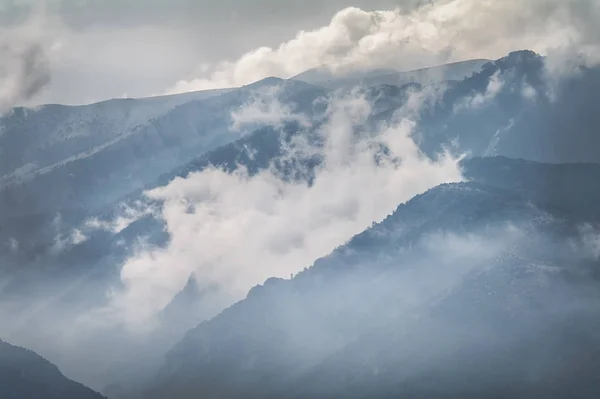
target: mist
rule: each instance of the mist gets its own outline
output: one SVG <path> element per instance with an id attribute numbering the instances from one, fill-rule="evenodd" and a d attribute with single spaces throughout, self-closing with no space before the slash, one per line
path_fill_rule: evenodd
<path id="1" fill-rule="evenodd" d="M 153 397 L 161 397 L 161 386 L 173 386 L 170 392 L 183 398 L 196 387 L 211 387 L 210 379 L 202 374 L 219 375 L 225 372 L 234 383 L 227 392 L 294 397 L 342 394 L 357 397 L 384 395 L 399 384 L 411 390 L 449 397 L 493 391 L 505 391 L 518 395 L 530 385 L 550 393 L 562 388 L 586 395 L 586 387 L 572 382 L 584 377 L 568 368 L 594 358 L 573 348 L 572 360 L 564 360 L 565 331 L 580 334 L 581 342 L 595 342 L 599 336 L 590 328 L 599 317 L 597 289 L 584 275 L 598 265 L 598 257 L 589 251 L 589 233 L 576 233 L 569 239 L 550 232 L 563 222 L 532 206 L 510 218 L 496 222 L 486 217 L 474 225 L 469 220 L 468 205 L 451 205 L 446 208 L 462 208 L 463 219 L 455 213 L 440 228 L 418 234 L 411 227 L 411 208 L 396 213 L 290 280 L 270 279 L 252 290 L 245 301 L 238 303 L 218 317 L 194 329 L 171 351 L 162 376 L 147 393 Z M 425 377 L 432 373 L 453 376 L 434 385 Z M 556 373 L 561 373 L 565 385 L 555 383 Z M 445 195 L 437 188 L 424 195 Z M 460 186 L 449 185 L 446 190 L 461 190 Z M 264 385 L 256 383 L 262 377 L 270 381 Z M 191 379 L 190 369 L 200 372 Z M 253 359 L 253 353 L 269 353 Z M 248 373 L 257 379 L 245 380 Z M 344 383 L 352 375 L 354 383 Z"/>
<path id="2" fill-rule="evenodd" d="M 290 84 L 259 87 L 241 104 L 230 109 L 229 130 L 250 138 L 266 129 L 276 134 L 282 152 L 259 168 L 252 164 L 261 157 L 252 146 L 237 148 L 247 161 L 236 165 L 236 157 L 225 166 L 207 165 L 144 192 L 131 207 L 124 205 L 108 219 L 94 217 L 66 232 L 57 232 L 53 250 L 58 253 L 92 242 L 99 233 L 105 239 L 124 241 L 123 258 L 110 257 L 99 266 L 114 268 L 117 281 L 87 277 L 72 284 L 77 291 L 91 293 L 80 305 L 64 293 L 47 297 L 2 329 L 6 338 L 35 349 L 56 361 L 67 374 L 101 391 L 111 383 L 133 386 L 144 385 L 162 363 L 165 353 L 190 329 L 220 314 L 270 278 L 302 280 L 305 269 L 330 255 L 335 260 L 337 249 L 374 224 L 385 220 L 399 205 L 435 186 L 464 180 L 459 163 L 463 154 L 440 153 L 433 159 L 425 155 L 417 143 L 421 132 L 421 118 L 444 98 L 444 85 L 406 88 L 400 108 L 388 107 L 376 90 L 361 87 L 329 92 L 307 104 L 285 101 Z M 524 241 L 527 235 L 519 230 L 492 224 L 488 228 L 466 233 L 455 227 L 399 246 L 409 252 L 383 251 L 374 262 L 364 252 L 359 255 L 368 259 L 341 280 L 351 282 L 321 300 L 349 305 L 359 282 L 375 278 L 395 285 L 376 290 L 385 296 L 399 287 L 404 296 L 392 299 L 408 306 L 398 308 L 399 314 L 409 313 L 460 287 L 464 279 L 510 251 L 510 245 Z M 510 74 L 492 73 L 480 93 L 467 97 L 460 104 L 461 109 L 473 112 L 490 107 L 504 90 L 512 90 Z M 309 356 L 314 360 L 326 354 L 317 348 L 333 350 L 338 327 L 334 331 L 315 332 L 297 356 Z M 408 266 L 398 276 L 373 276 L 365 272 L 373 263 L 393 265 L 396 261 Z M 152 218 L 168 238 L 159 244 L 143 228 L 131 226 L 145 225 L 147 218 Z M 22 331 L 35 318 L 45 326 L 43 330 Z M 7 304 L 4 314 L 9 314 L 22 304 Z M 395 235 L 415 228 L 400 224 Z M 345 337 L 350 341 L 368 332 L 358 329 L 356 337 Z M 95 265 L 88 275 L 100 274 Z M 362 310 L 373 306 L 365 299 Z M 305 325 L 291 316 L 290 323 Z M 393 115 L 381 117 L 392 109 Z M 125 239 L 134 233 L 135 240 Z"/>
<path id="3" fill-rule="evenodd" d="M 292 141 L 282 144 L 283 152 L 264 169 L 252 174 L 242 164 L 232 170 L 209 167 L 146 192 L 134 210 L 126 206 L 111 219 L 90 218 L 80 226 L 57 235 L 52 249 L 57 254 L 94 240 L 96 234 L 119 236 L 138 220 L 150 216 L 162 224 L 169 238 L 164 246 L 148 243 L 142 235 L 136 241 L 124 263 L 118 266 L 120 281 L 107 289 L 104 298 L 86 299 L 86 305 L 75 306 L 59 292 L 32 307 L 9 325 L 3 327 L 7 338 L 47 354 L 69 375 L 99 390 L 118 378 L 134 380 L 159 363 L 165 351 L 179 339 L 187 329 L 213 317 L 229 306 L 245 297 L 251 288 L 271 277 L 289 278 L 341 245 L 376 221 L 382 220 L 400 203 L 427 189 L 442 183 L 460 181 L 459 159 L 447 155 L 433 161 L 422 154 L 412 137 L 418 124 L 418 111 L 429 104 L 430 94 L 426 92 L 411 92 L 407 103 L 390 122 L 377 122 L 372 118 L 380 110 L 363 89 L 332 93 L 318 99 L 308 107 L 310 115 L 293 103 L 282 103 L 283 87 L 258 88 L 248 101 L 231 110 L 231 131 L 253 131 L 267 125 L 281 133 L 292 124 L 298 129 Z M 167 307 L 191 279 L 197 286 L 198 296 L 192 298 L 194 314 L 185 314 L 185 324 L 169 318 Z M 33 319 L 43 319 L 44 329 L 23 334 L 22 329 Z M 91 292 L 99 291 L 103 280 L 73 282 Z M 299 167 L 296 178 L 291 178 L 280 165 Z M 302 165 L 315 158 L 320 160 L 317 166 L 302 171 Z M 129 371 L 120 375 L 114 364 L 121 364 Z M 53 342 L 50 348 L 43 342 Z"/>
<path id="4" fill-rule="evenodd" d="M 44 8 L 22 21 L 0 28 L 0 135 L 12 129 L 0 156 L 8 174 L 0 177 L 3 204 L 14 205 L 3 219 L 0 279 L 0 338 L 33 349 L 57 364 L 66 375 L 117 398 L 156 398 L 208 396 L 307 397 L 422 392 L 435 398 L 450 393 L 506 392 L 507 397 L 539 388 L 544 392 L 576 390 L 589 376 L 571 370 L 596 364 L 595 354 L 583 347 L 600 343 L 593 323 L 600 322 L 597 282 L 600 246 L 594 164 L 561 165 L 565 162 L 598 162 L 594 88 L 600 87 L 598 5 L 584 0 L 497 1 L 441 0 L 390 8 L 344 7 L 292 34 L 287 29 L 260 45 L 253 42 L 205 54 L 188 51 L 187 34 L 173 25 L 124 27 L 119 25 L 66 23 L 57 8 Z M 306 71 L 338 79 L 372 71 L 390 73 L 477 58 L 474 68 L 447 81 L 443 69 L 436 69 L 422 81 L 393 86 L 343 83 L 324 87 L 291 78 Z M 81 76 L 94 76 L 110 64 L 103 78 L 68 88 L 55 86 L 69 73 L 65 65 L 94 65 Z M 14 108 L 56 98 L 83 103 L 113 95 L 116 86 L 120 97 L 148 95 L 145 99 L 122 99 L 81 107 L 49 106 Z M 160 95 L 218 88 L 229 90 L 164 97 Z M 466 163 L 470 156 L 503 156 Z M 124 57 L 139 40 L 147 44 Z M 134 69 L 149 83 L 140 87 Z"/>

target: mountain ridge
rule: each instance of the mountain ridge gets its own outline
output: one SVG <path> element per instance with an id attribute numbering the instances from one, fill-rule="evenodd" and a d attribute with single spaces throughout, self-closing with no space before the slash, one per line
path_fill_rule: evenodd
<path id="1" fill-rule="evenodd" d="M 118 220 L 129 205 L 135 211 L 144 207 L 143 192 L 212 167 L 231 173 L 241 166 L 247 168 L 250 176 L 272 167 L 285 179 L 311 182 L 312 174 L 322 161 L 318 156 L 295 159 L 290 164 L 282 159 L 287 145 L 298 135 L 306 135 L 319 146 L 319 138 L 312 137 L 318 123 L 308 128 L 293 122 L 274 127 L 268 125 L 205 147 L 194 147 L 182 138 L 206 121 L 203 113 L 226 115 L 229 106 L 253 100 L 251 90 L 283 86 L 284 105 L 299 103 L 299 110 L 313 110 L 313 98 L 331 94 L 331 90 L 304 83 L 267 78 L 240 90 L 176 108 L 169 116 L 153 122 L 157 133 L 152 145 L 162 143 L 175 149 L 170 163 L 133 187 L 128 179 L 110 201 L 95 195 L 104 187 L 117 188 L 109 182 L 103 184 L 96 171 L 114 170 L 130 180 L 138 173 L 120 160 L 131 160 L 131 154 L 141 155 L 142 161 L 153 153 L 152 147 L 134 139 L 113 153 L 91 156 L 94 162 L 78 161 L 47 179 L 41 179 L 26 190 L 11 193 L 8 204 L 22 204 L 0 219 L 0 245 L 3 251 L 2 298 L 41 300 L 43 305 L 33 307 L 41 321 L 53 309 L 86 311 L 86 307 L 106 303 L 106 288 L 120 284 L 119 266 L 131 256 L 141 235 L 154 249 L 163 248 L 170 238 L 161 219 L 151 214 L 123 221 L 125 228 L 113 229 L 111 223 Z M 465 178 L 475 180 L 467 185 L 443 186 L 410 204 L 415 214 L 439 216 L 435 221 L 410 226 L 414 234 L 450 225 L 456 220 L 439 214 L 447 202 L 471 198 L 460 190 L 472 190 L 487 206 L 481 206 L 476 214 L 469 214 L 471 222 L 481 216 L 494 223 L 520 215 L 533 218 L 532 205 L 522 198 L 531 199 L 533 204 L 574 224 L 597 221 L 599 197 L 594 182 L 600 178 L 593 164 L 552 166 L 529 163 L 531 159 L 560 162 L 582 159 L 588 162 L 598 160 L 594 142 L 586 139 L 594 132 L 593 93 L 588 96 L 589 104 L 583 106 L 571 101 L 596 82 L 595 68 L 583 69 L 581 75 L 566 78 L 558 93 L 559 102 L 553 103 L 544 96 L 544 57 L 524 50 L 483 65 L 483 69 L 459 82 L 449 82 L 439 102 L 425 108 L 417 123 L 414 137 L 422 150 L 434 160 L 441 149 L 460 157 L 469 152 L 477 158 L 463 161 Z M 423 86 L 413 83 L 398 87 L 389 85 L 365 87 L 360 92 L 373 107 L 373 115 L 360 129 L 366 130 L 389 121 L 406 103 L 411 93 L 423 90 Z M 198 297 L 202 303 L 202 295 L 192 283 L 164 311 L 165 320 L 173 315 L 185 324 L 195 325 L 206 316 L 185 308 Z M 410 246 L 410 240 L 393 242 L 367 232 L 358 233 L 350 242 L 354 250 L 400 244 Z M 285 280 L 271 279 L 250 291 L 248 299 L 260 297 L 272 290 L 287 290 Z M 318 265 L 328 264 L 334 274 L 340 272 L 347 253 L 334 251 L 329 259 L 316 261 Z M 558 133 L 581 144 L 556 148 L 541 140 L 548 131 L 549 138 Z M 570 114 L 573 127 L 556 129 L 543 122 L 545 117 L 560 118 L 563 112 Z M 54 358 L 63 368 L 95 388 L 104 386 L 68 368 L 60 361 L 62 353 L 53 353 Z M 73 229 L 79 229 L 84 242 L 68 242 L 62 250 L 53 252 L 62 239 L 71 240 Z M 26 208 L 28 199 L 41 198 L 48 210 L 33 205 L 25 216 L 18 214 Z M 84 204 L 74 191 L 80 189 L 93 195 L 94 204 Z M 535 101 L 522 95 L 525 82 L 540 96 Z M 107 224 L 106 230 L 85 229 L 88 220 Z M 204 131 L 227 129 L 217 117 Z M 102 370 L 126 381 L 132 375 L 122 371 Z M 563 224 L 557 229 L 576 237 L 577 228 Z M 499 91 L 488 98 L 490 83 L 502 81 Z M 452 208 L 451 215 L 459 219 L 465 216 L 460 209 Z M 501 156 L 481 161 L 477 156 L 497 154 Z M 22 322 L 30 315 L 28 309 L 20 313 Z M 499 210 L 501 203 L 494 196 L 506 202 L 506 210 Z M 130 364 L 122 361 L 125 356 L 119 353 L 119 365 Z M 188 160 L 184 162 L 181 151 L 187 151 Z M 580 157 L 582 142 L 587 155 Z M 539 213 L 535 223 L 548 215 Z M 526 161 L 510 161 L 506 155 Z M 415 206 L 429 202 L 436 206 Z M 31 345 L 37 350 L 48 353 L 45 349 Z M 52 193 L 66 194 L 57 199 Z M 565 91 L 570 97 L 560 100 Z M 144 366 L 151 362 L 144 356 Z M 244 91 L 248 96 L 235 97 Z M 513 184 L 525 181 L 519 188 Z M 539 167 L 543 172 L 530 172 Z"/>
<path id="2" fill-rule="evenodd" d="M 37 354 L 27 349 L 10 345 L 0 339 L 0 396 L 5 399 L 41 398 L 48 399 L 106 399 L 105 397 L 78 383 L 67 379 L 56 366 Z"/>
<path id="3" fill-rule="evenodd" d="M 292 80 L 299 80 L 331 88 L 335 88 L 348 87 L 361 84 L 367 86 L 377 84 L 390 84 L 399 85 L 407 83 L 429 83 L 429 80 L 435 80 L 439 81 L 450 80 L 460 80 L 479 70 L 483 65 L 491 61 L 487 59 L 472 59 L 468 60 L 455 62 L 433 66 L 403 71 L 389 70 L 368 70 L 362 73 L 359 71 L 338 77 L 326 68 L 319 68 L 311 69 L 295 76 L 291 77 Z"/>
<path id="4" fill-rule="evenodd" d="M 495 390 L 520 397 L 543 392 L 553 398 L 565 397 L 550 384 L 544 389 L 560 359 L 554 357 L 547 371 L 542 372 L 539 382 L 527 381 L 508 371 L 520 357 L 514 345 L 527 342 L 527 328 L 546 330 L 548 323 L 563 323 L 552 313 L 559 300 L 574 301 L 571 284 L 586 286 L 584 276 L 563 278 L 572 272 L 560 264 L 562 246 L 554 251 L 549 243 L 562 241 L 564 234 L 577 236 L 577 225 L 562 219 L 563 211 L 553 206 L 554 196 L 548 204 L 539 203 L 545 188 L 534 190 L 536 197 L 505 186 L 510 180 L 502 175 L 507 166 L 518 171 L 524 183 L 546 173 L 535 169 L 559 166 L 499 159 L 466 161 L 465 168 L 496 170 L 478 172 L 486 175 L 487 183 L 470 182 L 446 184 L 431 189 L 400 206 L 387 218 L 349 241 L 290 280 L 270 279 L 251 290 L 247 297 L 214 318 L 191 330 L 171 352 L 156 385 L 147 389 L 144 398 L 193 397 L 194 392 L 203 392 L 206 397 L 334 397 L 341 394 L 353 397 L 386 397 L 404 392 L 409 397 L 477 397 Z M 431 291 L 432 309 L 426 300 L 409 312 L 433 311 L 429 323 L 440 324 L 433 331 L 449 327 L 458 328 L 453 319 L 444 320 L 451 313 L 483 329 L 488 322 L 482 311 L 488 307 L 498 324 L 505 320 L 516 343 L 490 332 L 477 336 L 483 346 L 488 341 L 508 346 L 509 355 L 497 365 L 508 374 L 499 378 L 480 370 L 479 382 L 457 379 L 471 388 L 449 385 L 445 394 L 431 389 L 406 374 L 407 388 L 396 387 L 388 381 L 372 385 L 366 381 L 381 378 L 365 369 L 364 363 L 381 362 L 386 357 L 382 354 L 368 360 L 350 350 L 356 338 L 368 340 L 358 347 L 388 351 L 390 356 L 405 356 L 386 347 L 392 338 L 370 339 L 360 331 L 382 331 L 381 335 L 400 329 L 403 318 L 400 287 L 410 288 L 397 279 L 406 274 L 417 278 L 409 281 Z M 491 245 L 498 237 L 511 243 L 506 249 L 501 249 L 480 272 L 477 262 L 455 276 L 451 273 L 445 278 L 457 282 L 439 288 L 416 268 L 409 266 L 411 260 L 427 269 L 429 248 L 421 255 L 410 255 L 425 244 L 420 238 L 444 233 L 488 237 Z M 590 385 L 593 369 L 600 359 L 589 353 L 583 375 L 565 372 L 573 382 L 567 386 L 574 390 L 576 380 L 582 384 L 574 397 L 592 397 L 599 392 Z M 342 364 L 351 364 L 360 371 L 361 391 L 353 392 L 350 376 L 337 375 L 346 369 Z M 568 211 L 579 213 L 590 223 L 599 224 L 598 205 L 592 212 L 575 204 Z M 590 182 L 600 173 L 600 165 L 576 165 L 582 169 L 594 169 L 584 177 Z M 567 350 L 565 338 L 555 335 L 557 351 Z M 537 306 L 541 306 L 539 320 L 525 323 Z M 589 265 L 584 263 L 576 267 L 597 272 L 598 260 Z M 590 323 L 588 319 L 577 318 L 574 326 L 582 328 Z M 481 361 L 496 361 L 494 351 L 482 356 Z M 550 294 L 556 297 L 545 305 L 535 303 Z M 544 246 L 532 251 L 531 246 L 539 237 Z M 394 359 L 389 372 L 403 371 Z M 365 300 L 368 306 L 348 297 L 349 293 Z M 472 302 L 474 316 L 461 306 Z M 334 361 L 332 355 L 357 359 Z M 494 295 L 488 301 L 487 292 L 495 284 Z M 510 238 L 515 231 L 511 224 L 524 232 Z M 378 323 L 389 323 L 391 327 L 378 329 Z M 453 310 L 449 313 L 436 310 L 439 306 Z M 384 310 L 395 302 L 400 308 Z M 545 351 L 544 347 L 535 344 L 535 351 Z M 517 285 L 506 286 L 505 278 Z M 594 187 L 595 196 L 600 196 L 600 189 Z M 522 304 L 514 309 L 513 299 Z M 459 351 L 468 350 L 465 341 Z M 529 360 L 522 367 L 534 367 Z M 532 176 L 522 172 L 533 169 Z M 415 327 L 423 324 L 417 317 Z M 598 314 L 592 313 L 593 320 L 598 320 Z M 576 349 L 583 357 L 582 347 Z"/>

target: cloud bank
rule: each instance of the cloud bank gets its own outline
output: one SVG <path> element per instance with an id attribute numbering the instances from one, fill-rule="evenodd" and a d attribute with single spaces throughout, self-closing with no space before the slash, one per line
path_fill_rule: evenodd
<path id="1" fill-rule="evenodd" d="M 319 154 L 323 159 L 310 186 L 306 181 L 288 181 L 272 168 L 251 176 L 241 167 L 232 173 L 213 168 L 174 180 L 169 184 L 146 193 L 149 198 L 164 203 L 160 214 L 172 239 L 165 249 L 143 248 L 123 265 L 121 276 L 124 289 L 113 292 L 110 312 L 133 326 L 143 326 L 181 290 L 192 273 L 202 287 L 219 286 L 220 302 L 232 302 L 244 297 L 250 288 L 271 277 L 287 277 L 298 272 L 390 213 L 401 203 L 439 183 L 461 180 L 461 176 L 455 159 L 445 156 L 434 162 L 422 155 L 410 136 L 416 123 L 405 115 L 414 113 L 402 110 L 391 123 L 364 129 L 372 113 L 371 104 L 362 95 L 352 94 L 328 99 L 326 117 L 316 132 L 322 139 L 323 146 L 299 145 L 284 156 L 294 157 L 296 152 Z M 255 104 L 247 104 L 253 111 L 236 110 L 238 114 L 255 115 L 258 121 L 264 121 L 264 115 L 257 115 Z M 279 105 L 264 106 L 265 113 L 272 116 L 274 109 L 284 109 Z M 385 157 L 380 155 L 381 145 L 390 151 Z M 414 111 L 414 101 L 408 101 Z"/>
<path id="2" fill-rule="evenodd" d="M 352 6 L 337 12 L 326 26 L 308 31 L 300 31 L 294 38 L 275 47 L 261 47 L 248 52 L 236 60 L 202 68 L 203 74 L 197 78 L 179 81 L 169 92 L 175 93 L 197 90 L 239 86 L 270 76 L 288 78 L 309 69 L 324 66 L 335 72 L 366 69 L 387 68 L 408 70 L 447 62 L 481 57 L 498 58 L 516 49 L 530 49 L 542 54 L 552 54 L 560 58 L 566 58 L 565 51 L 586 55 L 597 60 L 600 32 L 596 22 L 600 16 L 600 6 L 595 2 L 584 0 L 533 0 L 525 2 L 517 0 L 492 1 L 468 0 L 438 0 L 412 10 L 367 11 Z"/>

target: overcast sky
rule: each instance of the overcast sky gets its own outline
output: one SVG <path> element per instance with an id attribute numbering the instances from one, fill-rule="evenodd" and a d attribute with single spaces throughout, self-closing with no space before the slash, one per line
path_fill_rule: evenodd
<path id="1" fill-rule="evenodd" d="M 310 30 L 327 24 L 335 12 L 349 5 L 356 5 L 366 9 L 393 8 L 407 0 L 330 0 L 326 1 L 304 0 L 300 1 L 270 0 L 66 0 L 49 2 L 49 11 L 61 24 L 61 41 L 63 46 L 52 66 L 52 81 L 35 101 L 77 103 L 95 101 L 118 96 L 144 96 L 164 92 L 179 80 L 192 77 L 200 64 L 234 59 L 246 52 L 260 46 L 276 46 L 283 41 L 291 39 L 301 29 Z M 27 13 L 28 5 L 36 1 L 14 1 L 0 0 L 0 21 L 5 24 L 21 22 Z"/>
<path id="2" fill-rule="evenodd" d="M 53 102 L 77 104 L 124 96 L 135 97 L 242 84 L 270 75 L 288 77 L 320 64 L 338 67 L 389 67 L 404 69 L 474 57 L 493 58 L 513 49 L 528 47 L 541 52 L 570 41 L 596 44 L 597 38 L 598 0 L 389 0 L 218 0 L 47 0 L 45 10 L 39 10 L 40 0 L 0 0 L 0 83 L 9 88 L 0 91 L 5 103 L 40 103 Z M 31 22 L 30 4 L 36 5 L 38 18 Z M 8 47 L 10 56 L 1 54 Z M 32 78 L 31 70 L 39 73 Z M 26 44 L 19 43 L 25 36 Z"/>

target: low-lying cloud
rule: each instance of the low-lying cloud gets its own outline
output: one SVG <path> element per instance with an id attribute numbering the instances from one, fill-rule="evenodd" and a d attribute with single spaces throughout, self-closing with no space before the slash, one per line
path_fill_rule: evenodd
<path id="1" fill-rule="evenodd" d="M 231 114 L 232 123 L 231 130 L 238 132 L 244 129 L 250 131 L 254 127 L 269 125 L 280 129 L 285 122 L 297 122 L 307 128 L 310 124 L 309 118 L 302 114 L 295 112 L 294 104 L 287 104 L 281 101 L 280 98 L 282 88 L 280 85 L 263 87 L 253 91 L 249 100 L 243 106 L 238 109 L 234 110 Z"/>
<path id="2" fill-rule="evenodd" d="M 221 295 L 231 302 L 243 298 L 251 287 L 271 277 L 287 277 L 298 272 L 363 230 L 391 213 L 399 204 L 435 185 L 462 179 L 455 158 L 441 157 L 436 163 L 425 157 L 410 137 L 416 122 L 405 117 L 395 117 L 393 122 L 362 131 L 372 112 L 371 105 L 364 97 L 354 94 L 329 99 L 326 119 L 317 131 L 324 145 L 303 147 L 301 151 L 319 153 L 323 159 L 310 185 L 305 181 L 288 181 L 272 168 L 251 176 L 241 167 L 232 173 L 212 168 L 176 179 L 169 184 L 146 193 L 149 198 L 163 202 L 161 217 L 171 238 L 167 248 L 143 248 L 123 265 L 121 276 L 124 289 L 113 293 L 111 308 L 124 321 L 132 326 L 143 326 L 181 290 L 192 273 L 201 286 L 218 286 Z M 387 155 L 381 156 L 381 145 L 389 150 Z"/>

